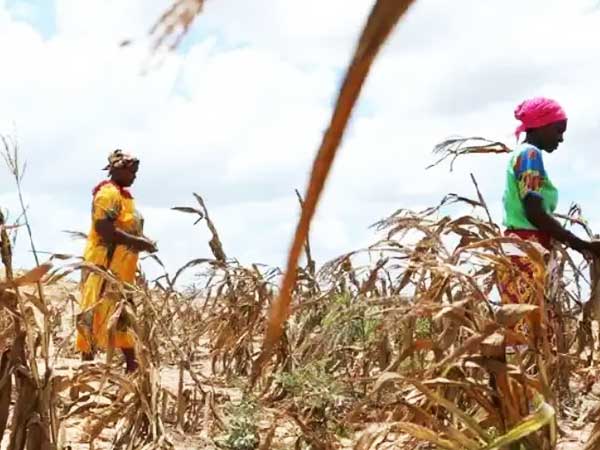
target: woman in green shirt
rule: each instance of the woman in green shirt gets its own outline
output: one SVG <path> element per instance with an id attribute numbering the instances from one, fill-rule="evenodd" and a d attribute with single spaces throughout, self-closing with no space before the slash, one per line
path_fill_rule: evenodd
<path id="1" fill-rule="evenodd" d="M 517 140 L 523 131 L 527 136 L 511 155 L 506 174 L 506 186 L 503 199 L 505 235 L 535 242 L 540 245 L 540 250 L 547 255 L 554 242 L 560 242 L 579 252 L 587 252 L 600 256 L 600 241 L 585 241 L 564 228 L 560 224 L 552 215 L 558 204 L 558 191 L 551 181 L 544 167 L 543 152 L 553 153 L 563 141 L 563 136 L 567 128 L 567 117 L 562 107 L 555 100 L 539 97 L 524 101 L 515 111 L 515 116 L 521 123 L 516 132 Z M 535 277 L 545 277 L 545 268 L 534 265 L 526 255 L 510 255 L 513 266 L 513 270 L 500 270 L 498 274 L 503 303 L 522 303 L 537 304 L 542 296 L 535 295 Z M 529 321 L 539 322 L 543 304 L 540 311 L 529 316 Z"/>

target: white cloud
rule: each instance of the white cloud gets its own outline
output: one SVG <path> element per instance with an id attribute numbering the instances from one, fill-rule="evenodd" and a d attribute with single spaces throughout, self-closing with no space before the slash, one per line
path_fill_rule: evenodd
<path id="1" fill-rule="evenodd" d="M 372 0 L 346 0 L 291 2 L 284 0 L 221 0 L 209 1 L 179 53 L 163 58 L 162 64 L 148 71 L 147 31 L 169 0 L 56 0 L 56 33 L 49 37 L 26 21 L 23 9 L 0 2 L 0 51 L 5 69 L 0 74 L 0 122 L 7 131 L 16 123 L 22 148 L 30 164 L 25 186 L 38 247 L 51 251 L 79 251 L 82 243 L 71 242 L 60 229 L 87 229 L 92 186 L 101 180 L 105 154 L 114 147 L 130 148 L 142 157 L 141 174 L 134 191 L 147 220 L 148 234 L 159 240 L 161 254 L 171 269 L 194 257 L 209 255 L 205 225 L 191 226 L 192 217 L 169 211 L 170 206 L 193 204 L 192 191 L 202 194 L 218 227 L 228 254 L 247 261 L 283 264 L 299 209 L 293 190 L 304 189 L 312 159 L 322 137 L 341 76 Z M 564 149 L 546 160 L 547 167 L 562 189 L 563 207 L 576 198 L 600 225 L 600 216 L 594 212 L 594 175 L 600 167 L 593 145 L 599 140 L 600 89 L 596 79 L 600 65 L 593 56 L 600 50 L 600 14 L 589 10 L 590 1 L 534 0 L 487 3 L 473 0 L 420 0 L 401 24 L 374 67 L 340 152 L 312 231 L 314 252 L 319 261 L 366 244 L 373 234 L 369 224 L 400 207 L 420 207 L 437 203 L 446 192 L 475 195 L 468 174 L 473 171 L 498 220 L 506 157 L 476 157 L 458 162 L 454 174 L 443 168 L 423 170 L 433 159 L 429 149 L 451 134 L 482 135 L 512 143 L 513 108 L 522 98 L 542 93 L 558 97 L 565 105 L 571 118 Z M 15 208 L 13 187 L 6 181 L 0 191 L 0 201 Z M 17 255 L 18 264 L 29 265 L 30 258 L 21 238 Z M 133 37 L 138 44 L 122 49 L 116 44 Z"/>
<path id="2" fill-rule="evenodd" d="M 101 40 L 110 44 L 120 43 L 125 39 L 138 38 L 146 34 L 151 25 L 153 25 L 162 12 L 172 3 L 168 0 L 127 1 L 117 0 L 90 0 L 83 2 L 76 0 L 55 0 L 56 24 L 58 31 L 61 35 L 74 41 L 87 38 L 97 41 Z"/>

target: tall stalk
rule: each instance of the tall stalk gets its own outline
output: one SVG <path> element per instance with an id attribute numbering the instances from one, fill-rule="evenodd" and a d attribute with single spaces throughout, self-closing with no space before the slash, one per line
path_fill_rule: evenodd
<path id="1" fill-rule="evenodd" d="M 37 267 L 41 265 L 33 236 L 32 228 L 29 219 L 26 206 L 23 195 L 22 183 L 26 169 L 26 162 L 21 162 L 20 158 L 18 141 L 16 137 L 12 137 L 1 135 L 3 150 L 2 155 L 15 183 L 21 210 L 20 213 L 28 235 L 30 247 Z M 45 374 L 43 383 L 39 376 L 39 371 L 35 357 L 35 349 L 33 341 L 30 346 L 33 353 L 31 356 L 32 370 L 36 379 L 36 383 L 40 388 L 40 383 L 45 384 L 48 382 L 51 372 L 49 353 L 51 336 L 50 319 L 48 314 L 43 314 L 43 323 L 44 327 L 41 337 L 42 354 L 44 359 Z M 52 437 L 52 442 L 57 442 L 58 436 L 58 418 L 56 417 L 53 399 L 50 395 L 49 402 L 49 412 Z M 36 287 L 40 302 L 47 309 L 47 305 L 42 284 L 40 281 L 36 281 Z"/>

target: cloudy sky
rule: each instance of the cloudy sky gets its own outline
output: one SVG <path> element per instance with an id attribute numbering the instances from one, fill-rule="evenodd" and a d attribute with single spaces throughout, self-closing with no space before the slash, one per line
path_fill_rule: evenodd
<path id="1" fill-rule="evenodd" d="M 82 242 L 73 242 L 62 230 L 88 230 L 92 187 L 102 179 L 106 154 L 115 147 L 138 153 L 143 165 L 133 192 L 146 219 L 147 234 L 159 241 L 160 255 L 172 269 L 195 257 L 209 256 L 205 224 L 192 227 L 193 217 L 168 210 L 172 206 L 193 205 L 192 191 L 203 195 L 221 235 L 227 254 L 247 263 L 283 264 L 299 210 L 293 189 L 303 189 L 341 78 L 372 0 L 207 0 L 205 11 L 175 54 L 151 59 L 146 34 L 170 0 L 0 0 L 0 132 L 18 134 L 22 155 L 29 164 L 23 185 L 39 249 L 51 252 L 81 253 Z M 397 30 L 373 69 L 332 173 L 312 231 L 313 250 L 320 262 L 373 241 L 369 225 L 400 207 L 420 208 L 436 203 L 446 192 L 474 195 L 468 174 L 473 172 L 499 221 L 506 157 L 484 156 L 461 160 L 452 174 L 444 167 L 426 171 L 433 145 L 451 135 L 481 135 L 513 144 L 513 108 L 524 98 L 536 95 L 554 96 L 563 103 L 571 119 L 565 143 L 557 154 L 546 157 L 547 170 L 561 190 L 561 209 L 566 209 L 571 201 L 579 201 L 591 222 L 600 230 L 599 187 L 595 181 L 600 168 L 600 14 L 594 0 L 419 0 Z M 5 170 L 0 187 L 0 206 L 10 209 L 13 219 L 18 213 L 14 185 Z M 30 267 L 33 259 L 21 234 L 17 250 L 17 264 Z M 119 42 L 133 38 L 135 45 L 121 49 Z"/>

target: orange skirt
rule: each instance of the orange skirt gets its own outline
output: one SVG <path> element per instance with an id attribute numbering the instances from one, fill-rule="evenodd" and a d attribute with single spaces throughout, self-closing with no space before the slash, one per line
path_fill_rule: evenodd
<path id="1" fill-rule="evenodd" d="M 129 329 L 127 321 L 123 319 L 126 315 L 122 314 L 115 320 L 119 301 L 119 293 L 105 287 L 106 281 L 99 275 L 91 272 L 83 281 L 81 307 L 82 311 L 77 317 L 77 335 L 76 346 L 79 351 L 85 353 L 92 353 L 98 349 L 105 350 L 109 347 L 123 349 L 134 348 L 134 340 L 133 335 Z"/>

